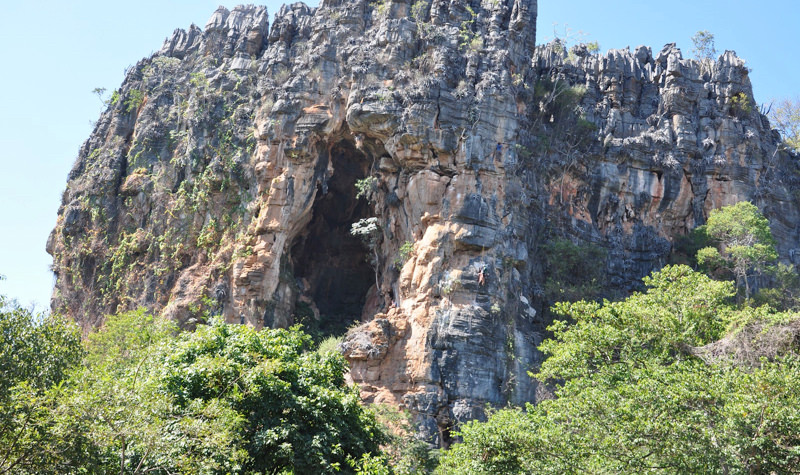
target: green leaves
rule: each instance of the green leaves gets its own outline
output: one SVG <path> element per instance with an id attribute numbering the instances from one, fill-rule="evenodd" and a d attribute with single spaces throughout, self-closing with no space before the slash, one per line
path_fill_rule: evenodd
<path id="1" fill-rule="evenodd" d="M 78 363 L 83 353 L 77 328 L 58 317 L 34 314 L 0 296 L 0 383 L 0 473 L 31 473 L 42 472 L 37 467 L 52 466 L 59 453 L 74 450 L 80 450 L 80 441 L 77 437 L 69 443 L 62 441 L 49 413 L 56 406 L 61 387 L 71 367 Z"/>
<path id="2" fill-rule="evenodd" d="M 582 299 L 591 300 L 597 297 L 603 289 L 602 281 L 603 277 L 604 262 L 606 258 L 606 253 L 604 249 L 590 244 L 577 245 L 566 239 L 557 239 L 542 246 L 546 265 L 545 296 L 549 302 L 562 301 L 574 301 Z"/>
<path id="3" fill-rule="evenodd" d="M 125 112 L 129 113 L 138 110 L 144 102 L 145 94 L 143 90 L 137 89 L 132 89 L 128 91 L 127 99 L 125 99 L 124 104 Z"/>
<path id="4" fill-rule="evenodd" d="M 535 377 L 557 383 L 556 398 L 522 409 L 504 409 L 492 415 L 486 423 L 472 422 L 462 427 L 463 443 L 454 445 L 444 456 L 438 473 L 792 473 L 800 463 L 800 417 L 795 409 L 800 402 L 800 375 L 796 339 L 800 326 L 800 313 L 774 313 L 769 309 L 735 308 L 730 301 L 735 291 L 731 282 L 717 282 L 684 266 L 669 266 L 645 279 L 647 290 L 619 302 L 583 302 L 557 304 L 555 310 L 566 318 L 548 328 L 554 336 L 539 347 L 549 356 Z M 743 350 L 749 358 L 738 355 Z"/>
<path id="5" fill-rule="evenodd" d="M 740 202 L 734 205 L 724 207 L 717 210 L 712 210 L 709 216 L 707 224 L 707 230 L 710 236 L 720 241 L 727 246 L 750 246 L 760 243 L 766 245 L 774 245 L 775 242 L 771 234 L 768 220 L 759 212 L 757 207 L 749 202 Z"/>
<path id="6" fill-rule="evenodd" d="M 554 308 L 555 312 L 572 320 L 572 325 L 564 321 L 556 321 L 549 329 L 554 335 L 553 339 L 545 341 L 539 348 L 548 356 L 537 375 L 538 379 L 570 379 L 589 375 L 604 366 L 627 362 L 634 364 L 643 359 L 653 359 L 660 364 L 675 361 L 687 345 L 701 345 L 719 338 L 725 327 L 724 314 L 727 308 L 726 301 L 734 294 L 731 282 L 718 282 L 692 270 L 687 266 L 668 266 L 644 280 L 648 291 L 635 294 L 623 301 L 598 303 L 593 302 L 559 303 Z"/>
<path id="7" fill-rule="evenodd" d="M 740 202 L 736 204 L 711 211 L 706 226 L 707 235 L 718 243 L 718 249 L 707 247 L 699 250 L 697 257 L 700 264 L 711 268 L 724 267 L 731 271 L 739 283 L 745 285 L 745 298 L 750 298 L 750 287 L 748 278 L 753 272 L 760 273 L 766 269 L 767 265 L 778 258 L 775 248 L 775 241 L 771 233 L 768 220 L 759 212 L 756 206 L 748 202 Z"/>
<path id="8" fill-rule="evenodd" d="M 82 353 L 79 334 L 76 327 L 56 316 L 38 315 L 7 301 L 0 295 L 0 372 L 3 376 L 0 380 L 0 398 L 5 397 L 13 386 L 24 381 L 37 390 L 44 390 L 61 381 L 70 367 L 79 361 Z"/>
<path id="9" fill-rule="evenodd" d="M 463 473 L 476 474 L 528 474 L 534 465 L 530 461 L 531 450 L 535 450 L 537 440 L 536 427 L 521 409 L 508 409 L 495 412 L 486 423 L 471 421 L 462 426 L 460 433 L 465 442 L 453 446 L 446 454 L 437 470 L 439 474 Z"/>
<path id="10" fill-rule="evenodd" d="M 160 434 L 175 446 L 160 450 L 170 462 L 168 466 L 177 467 L 186 473 L 220 473 L 273 473 L 283 470 L 293 470 L 299 473 L 330 473 L 347 466 L 348 457 L 357 459 L 367 452 L 378 453 L 382 436 L 372 415 L 365 411 L 355 390 L 346 386 L 344 380 L 345 362 L 339 353 L 320 354 L 305 351 L 311 347 L 311 338 L 297 330 L 256 330 L 244 325 L 228 325 L 217 318 L 208 325 L 200 325 L 195 332 L 181 334 L 159 358 L 153 392 L 164 395 L 171 404 L 162 416 L 165 422 Z"/>
<path id="11" fill-rule="evenodd" d="M 779 101 L 775 106 L 771 108 L 768 114 L 773 126 L 779 131 L 784 142 L 784 146 L 791 151 L 795 153 L 800 153 L 800 97 L 793 99 L 784 99 Z"/>
<path id="12" fill-rule="evenodd" d="M 178 333 L 175 324 L 140 310 L 107 317 L 104 327 L 88 336 L 83 349 L 75 329 L 56 318 L 34 316 L 12 305 L 0 311 L 0 363 L 7 377 L 0 381 L 0 470 L 15 473 L 188 473 L 192 474 L 245 473 L 329 473 L 359 469 L 361 473 L 372 473 L 383 461 L 379 445 L 386 440 L 372 413 L 362 407 L 358 390 L 344 384 L 345 361 L 340 354 L 309 352 L 312 339 L 297 329 L 257 331 L 245 325 L 228 325 L 218 318 L 190 333 Z"/>
<path id="13" fill-rule="evenodd" d="M 375 176 L 370 176 L 360 179 L 356 180 L 355 185 L 356 191 L 356 199 L 364 198 L 368 201 L 374 201 L 374 196 L 378 189 L 378 180 Z"/>
<path id="14" fill-rule="evenodd" d="M 693 52 L 695 58 L 701 61 L 715 61 L 716 52 L 714 42 L 714 35 L 706 30 L 702 31 L 698 31 L 691 39 L 694 45 Z"/>

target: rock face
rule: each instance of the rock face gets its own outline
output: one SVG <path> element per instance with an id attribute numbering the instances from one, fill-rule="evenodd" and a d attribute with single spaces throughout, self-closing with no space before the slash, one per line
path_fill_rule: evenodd
<path id="1" fill-rule="evenodd" d="M 745 63 L 728 51 L 715 62 L 687 61 L 673 44 L 654 55 L 648 47 L 591 54 L 585 47 L 535 46 L 536 0 L 380 2 L 331 0 L 314 10 L 301 3 L 281 7 L 270 30 L 266 9 L 249 6 L 215 12 L 204 29 L 176 30 L 159 52 L 133 66 L 80 151 L 48 243 L 57 279 L 52 306 L 91 329 L 108 313 L 143 306 L 190 326 L 209 313 L 220 313 L 230 322 L 284 327 L 300 321 L 325 333 L 335 333 L 358 321 L 341 346 L 366 399 L 403 405 L 418 415 L 419 430 L 439 444 L 448 444 L 453 425 L 482 415 L 486 404 L 522 403 L 548 396 L 547 390 L 527 374 L 542 361 L 536 347 L 544 337 L 553 297 L 545 291 L 551 260 L 542 244 L 558 239 L 604 248 L 606 260 L 585 264 L 602 267 L 605 295 L 629 293 L 644 275 L 668 262 L 676 239 L 703 222 L 710 209 L 744 200 L 754 201 L 770 220 L 784 261 L 798 258 L 798 164 L 779 150 L 779 137 L 755 108 Z M 352 224 L 375 216 L 376 229 L 364 242 L 350 234 Z"/>

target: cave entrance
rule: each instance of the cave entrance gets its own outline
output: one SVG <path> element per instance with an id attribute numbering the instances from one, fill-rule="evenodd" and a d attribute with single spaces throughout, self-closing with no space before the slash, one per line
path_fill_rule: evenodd
<path id="1" fill-rule="evenodd" d="M 330 158 L 334 172 L 324 185 L 319 187 L 312 208 L 312 218 L 305 230 L 293 241 L 290 252 L 292 269 L 298 288 L 294 314 L 296 323 L 302 323 L 306 331 L 318 340 L 326 336 L 343 334 L 354 321 L 360 321 L 369 297 L 375 294 L 375 272 L 369 263 L 365 245 L 357 238 L 350 234 L 351 224 L 372 215 L 372 209 L 365 198 L 356 199 L 356 181 L 367 176 L 370 166 L 370 160 L 349 141 L 341 141 L 332 148 Z"/>

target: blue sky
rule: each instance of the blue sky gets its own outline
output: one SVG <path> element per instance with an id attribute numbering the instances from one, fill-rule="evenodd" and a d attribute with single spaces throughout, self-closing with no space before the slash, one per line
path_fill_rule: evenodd
<path id="1" fill-rule="evenodd" d="M 35 304 L 40 310 L 47 308 L 52 287 L 51 260 L 44 250 L 47 236 L 54 225 L 62 191 L 80 145 L 91 132 L 90 122 L 96 119 L 103 106 L 91 92 L 96 86 L 112 90 L 120 86 L 125 68 L 157 50 L 175 28 L 186 28 L 192 23 L 202 26 L 220 3 L 231 8 L 238 2 L 195 0 L 138 0 L 134 2 L 80 1 L 67 2 L 50 0 L 35 2 L 4 2 L 0 25 L 0 52 L 3 63 L 0 84 L 0 273 L 8 278 L 0 283 L 0 293 L 18 299 L 23 305 Z M 583 32 L 585 41 L 599 41 L 602 50 L 646 44 L 658 52 L 664 44 L 675 41 L 687 57 L 691 51 L 691 36 L 699 30 L 708 30 L 715 34 L 717 50 L 733 49 L 748 62 L 757 102 L 800 95 L 800 62 L 795 51 L 800 42 L 800 2 L 765 0 L 759 2 L 703 0 L 658 2 L 626 0 L 573 0 L 539 0 L 538 41 L 554 38 L 554 24 L 562 37 L 566 28 Z M 266 2 L 270 13 L 276 12 L 280 2 Z"/>

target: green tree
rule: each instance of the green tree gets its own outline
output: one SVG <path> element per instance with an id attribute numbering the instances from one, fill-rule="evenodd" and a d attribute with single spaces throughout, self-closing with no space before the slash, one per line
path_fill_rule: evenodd
<path id="1" fill-rule="evenodd" d="M 716 53 L 714 35 L 705 29 L 694 34 L 691 39 L 693 43 L 693 54 L 698 60 L 705 61 L 711 61 L 715 60 Z"/>
<path id="2" fill-rule="evenodd" d="M 412 475 L 429 474 L 437 467 L 439 450 L 426 442 L 417 438 L 414 420 L 414 416 L 408 411 L 401 411 L 391 406 L 383 404 L 376 404 L 372 406 L 376 414 L 379 422 L 383 425 L 388 436 L 388 441 L 385 446 L 385 455 L 388 459 L 393 473 L 397 475 Z"/>
<path id="3" fill-rule="evenodd" d="M 795 266 L 789 264 L 779 263 L 770 270 L 770 276 L 772 280 L 772 286 L 760 288 L 758 292 L 754 296 L 754 300 L 756 304 L 767 305 L 779 310 L 796 310 L 800 309 L 800 277 Z"/>
<path id="4" fill-rule="evenodd" d="M 792 100 L 788 99 L 784 99 L 780 101 L 771 108 L 768 114 L 774 128 L 779 131 L 786 147 L 795 153 L 800 153 L 800 97 Z"/>
<path id="5" fill-rule="evenodd" d="M 145 94 L 144 91 L 137 89 L 133 89 L 128 92 L 127 98 L 124 102 L 125 111 L 128 113 L 138 110 L 144 102 L 145 98 Z"/>
<path id="6" fill-rule="evenodd" d="M 768 309 L 738 309 L 728 303 L 735 290 L 731 282 L 717 282 L 684 266 L 668 266 L 645 280 L 648 289 L 619 302 L 583 302 L 558 304 L 555 309 L 567 319 L 550 326 L 554 336 L 540 347 L 548 356 L 536 377 L 559 384 L 555 398 L 521 409 L 504 409 L 492 415 L 486 423 L 472 421 L 461 428 L 463 443 L 454 445 L 444 456 L 438 473 L 555 473 L 793 473 L 800 462 L 800 419 L 796 415 L 796 406 L 800 401 L 800 363 L 795 342 L 765 358 L 752 358 L 746 366 L 725 355 L 738 351 L 729 344 L 743 336 L 750 351 L 763 340 L 748 335 L 763 335 L 764 320 L 782 323 L 779 334 L 800 324 L 799 314 L 770 314 Z M 744 330 L 756 324 L 759 331 Z"/>
<path id="7" fill-rule="evenodd" d="M 359 238 L 362 242 L 371 252 L 369 262 L 375 272 L 375 281 L 376 289 L 380 292 L 379 272 L 380 266 L 379 245 L 382 233 L 377 217 L 362 218 L 356 222 L 351 224 L 350 234 Z"/>
<path id="8" fill-rule="evenodd" d="M 164 425 L 175 422 L 177 415 L 171 412 L 171 400 L 168 394 L 160 390 L 158 376 L 161 371 L 161 361 L 169 351 L 169 346 L 178 331 L 172 322 L 150 315 L 141 309 L 107 317 L 103 327 L 87 336 L 85 344 L 87 353 L 82 366 L 75 371 L 63 396 L 60 412 L 72 415 L 61 423 L 83 426 L 98 455 L 94 460 L 79 459 L 68 462 L 75 468 L 97 467 L 97 471 L 107 473 L 142 473 L 146 471 L 167 470 L 174 467 L 173 460 L 167 455 L 172 451 L 174 442 L 164 437 Z"/>
<path id="9" fill-rule="evenodd" d="M 454 445 L 444 453 L 436 470 L 436 474 L 459 474 L 484 475 L 542 473 L 533 471 L 534 466 L 529 460 L 537 442 L 537 429 L 525 412 L 519 408 L 509 408 L 492 413 L 486 422 L 471 421 L 462 426 L 459 434 L 464 440 Z"/>
<path id="10" fill-rule="evenodd" d="M 81 445 L 78 438 L 73 439 L 74 444 L 65 444 L 51 418 L 51 412 L 57 404 L 60 387 L 72 367 L 78 364 L 82 355 L 79 332 L 76 327 L 56 316 L 35 314 L 0 295 L 0 383 L 0 473 L 40 473 L 57 472 L 58 461 L 61 453 L 72 451 L 80 453 Z"/>
<path id="11" fill-rule="evenodd" d="M 106 92 L 106 88 L 99 87 L 95 87 L 92 91 L 104 105 L 107 105 L 107 101 L 103 98 Z"/>
<path id="12" fill-rule="evenodd" d="M 264 329 L 258 332 L 245 325 L 227 325 L 216 318 L 212 323 L 184 336 L 164 362 L 163 390 L 174 397 L 175 411 L 193 411 L 215 405 L 227 407 L 241 418 L 241 446 L 247 451 L 248 460 L 242 467 L 243 472 L 276 473 L 289 470 L 298 473 L 330 473 L 349 470 L 348 460 L 360 460 L 365 453 L 377 454 L 384 437 L 371 413 L 361 406 L 358 390 L 347 386 L 344 379 L 345 361 L 341 355 L 333 352 L 322 354 L 308 350 L 311 346 L 311 338 L 297 330 Z"/>
<path id="13" fill-rule="evenodd" d="M 339 353 L 310 352 L 310 337 L 297 330 L 256 330 L 244 325 L 228 325 L 218 318 L 192 332 L 178 333 L 174 324 L 141 310 L 108 317 L 103 327 L 87 338 L 84 366 L 75 371 L 51 416 L 64 440 L 73 440 L 77 433 L 88 440 L 89 449 L 64 455 L 60 464 L 62 472 L 117 473 L 123 474 L 154 473 L 217 474 L 226 473 L 351 473 L 358 470 L 363 474 L 383 460 L 379 446 L 385 439 L 372 413 L 361 406 L 358 390 L 344 384 L 345 361 Z"/>
<path id="14" fill-rule="evenodd" d="M 589 243 L 577 245 L 566 239 L 556 239 L 542 246 L 545 264 L 545 296 L 549 302 L 564 301 L 574 301 L 582 299 L 594 299 L 599 297 L 603 289 L 602 279 L 604 274 L 606 253 L 604 249 Z"/>
<path id="15" fill-rule="evenodd" d="M 748 276 L 754 273 L 762 273 L 770 263 L 777 259 L 777 253 L 775 249 L 775 241 L 771 233 L 768 220 L 761 214 L 756 206 L 749 202 L 739 202 L 739 203 L 711 211 L 706 226 L 707 235 L 718 243 L 718 247 L 707 247 L 699 250 L 697 257 L 699 263 L 713 267 L 724 267 L 731 271 L 739 284 L 745 286 L 745 298 L 749 299 L 751 294 Z"/>
<path id="16" fill-rule="evenodd" d="M 355 182 L 356 194 L 356 199 L 364 198 L 370 202 L 374 202 L 375 196 L 378 189 L 378 180 L 375 176 L 371 176 L 359 179 Z"/>

